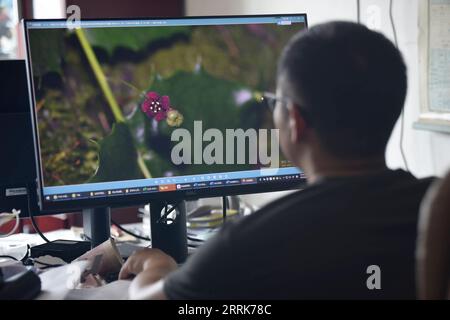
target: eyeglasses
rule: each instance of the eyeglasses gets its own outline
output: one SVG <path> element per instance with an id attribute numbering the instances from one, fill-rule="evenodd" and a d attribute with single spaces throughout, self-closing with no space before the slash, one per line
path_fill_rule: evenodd
<path id="1" fill-rule="evenodd" d="M 285 104 L 288 102 L 287 99 L 281 97 L 277 97 L 276 94 L 269 92 L 264 92 L 262 95 L 262 101 L 267 103 L 267 105 L 272 113 L 273 111 L 274 113 L 276 106 L 277 102 L 281 102 L 281 103 Z"/>
<path id="2" fill-rule="evenodd" d="M 262 101 L 265 102 L 272 113 L 274 112 L 276 108 L 277 102 L 280 102 L 285 105 L 290 101 L 290 99 L 282 97 L 277 97 L 277 95 L 273 93 L 269 92 L 264 92 L 262 95 Z M 298 106 L 297 110 L 298 110 L 300 114 L 308 125 L 311 126 L 311 118 L 307 111 L 305 111 L 305 108 Z"/>

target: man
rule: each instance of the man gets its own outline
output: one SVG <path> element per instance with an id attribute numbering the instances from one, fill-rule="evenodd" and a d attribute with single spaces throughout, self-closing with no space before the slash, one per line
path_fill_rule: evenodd
<path id="1" fill-rule="evenodd" d="M 285 155 L 296 165 L 304 170 L 309 178 L 309 187 L 272 203 L 253 215 L 225 228 L 214 238 L 207 243 L 179 269 L 171 258 L 157 250 L 147 250 L 132 256 L 123 267 L 120 277 L 126 279 L 135 276 L 130 288 L 131 299 L 226 299 L 407 298 L 415 298 L 414 271 L 414 256 L 417 220 L 419 205 L 430 181 L 420 181 L 403 170 L 392 171 L 386 168 L 385 155 L 386 145 L 403 107 L 407 90 L 406 68 L 400 53 L 386 37 L 354 23 L 336 22 L 317 26 L 293 38 L 284 51 L 279 64 L 277 102 L 274 114 L 275 125 L 280 129 L 280 142 Z"/>

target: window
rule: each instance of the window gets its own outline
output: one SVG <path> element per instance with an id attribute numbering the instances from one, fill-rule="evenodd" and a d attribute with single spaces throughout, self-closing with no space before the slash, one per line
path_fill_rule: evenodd
<path id="1" fill-rule="evenodd" d="M 18 8 L 16 0 L 0 0 L 0 59 L 13 59 L 17 58 L 17 52 L 18 48 L 17 44 L 18 34 Z"/>

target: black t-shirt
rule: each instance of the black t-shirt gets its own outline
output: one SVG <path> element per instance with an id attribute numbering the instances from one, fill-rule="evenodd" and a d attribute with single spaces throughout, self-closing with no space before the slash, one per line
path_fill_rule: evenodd
<path id="1" fill-rule="evenodd" d="M 256 213 L 224 227 L 219 234 L 205 244 L 180 268 L 166 279 L 164 290 L 169 299 L 367 299 L 415 299 L 415 252 L 416 234 L 419 206 L 432 179 L 420 180 L 401 170 L 395 171 L 387 170 L 381 174 L 329 179 L 273 202 Z M 381 290 L 369 290 L 367 284 L 374 271 L 367 268 L 374 265 L 379 267 Z M 373 277 L 369 282 L 376 283 Z"/>

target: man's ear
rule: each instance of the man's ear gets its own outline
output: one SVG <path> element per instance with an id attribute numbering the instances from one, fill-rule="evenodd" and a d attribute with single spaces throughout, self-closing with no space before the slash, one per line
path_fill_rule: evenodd
<path id="1" fill-rule="evenodd" d="M 287 107 L 288 107 L 289 117 L 289 123 L 290 139 L 293 144 L 296 144 L 300 142 L 304 137 L 306 133 L 307 127 L 307 125 L 299 110 L 298 106 L 293 103 L 289 103 Z"/>

